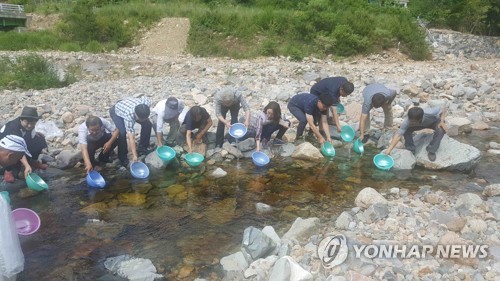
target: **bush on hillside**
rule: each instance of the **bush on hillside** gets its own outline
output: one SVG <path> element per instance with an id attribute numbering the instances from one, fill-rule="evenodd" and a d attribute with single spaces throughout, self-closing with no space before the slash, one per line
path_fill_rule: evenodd
<path id="1" fill-rule="evenodd" d="M 33 54 L 29 55 L 23 56 L 12 59 L 8 57 L 0 57 L 0 70 L 2 74 L 0 80 L 0 88 L 42 89 L 64 87 L 76 81 L 76 79 L 72 74 L 65 75 L 65 77 L 60 80 L 56 69 L 46 59 L 38 55 Z"/>

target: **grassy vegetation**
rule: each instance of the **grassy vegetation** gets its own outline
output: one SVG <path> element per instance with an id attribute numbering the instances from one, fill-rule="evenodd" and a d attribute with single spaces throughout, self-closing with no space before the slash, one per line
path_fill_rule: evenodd
<path id="1" fill-rule="evenodd" d="M 158 0 L 154 3 L 135 0 L 121 1 L 95 0 L 71 2 L 46 2 L 42 5 L 34 6 L 28 3 L 27 9 L 45 13 L 63 12 L 62 20 L 54 31 L 21 34 L 13 33 L 0 33 L 0 48 L 9 50 L 24 49 L 34 50 L 47 49 L 74 51 L 103 52 L 136 44 L 136 39 L 140 31 L 151 26 L 164 17 L 189 17 L 191 24 L 191 28 L 188 40 L 188 51 L 194 55 L 205 56 L 227 56 L 237 58 L 251 58 L 259 56 L 289 56 L 293 59 L 299 60 L 308 55 L 323 57 L 328 55 L 347 56 L 370 53 L 397 46 L 412 58 L 418 60 L 429 58 L 429 51 L 424 39 L 424 35 L 419 29 L 415 20 L 407 10 L 392 6 L 373 5 L 361 0 L 296 0 L 292 1 L 278 0 Z"/>
<path id="2" fill-rule="evenodd" d="M 0 77 L 0 89 L 10 88 L 33 89 L 43 89 L 64 87 L 76 81 L 75 77 L 71 74 L 65 75 L 64 79 L 60 79 L 56 70 L 47 60 L 40 56 L 32 54 L 24 56 L 18 57 L 15 60 L 8 57 L 0 57 L 0 73 L 3 73 Z"/>

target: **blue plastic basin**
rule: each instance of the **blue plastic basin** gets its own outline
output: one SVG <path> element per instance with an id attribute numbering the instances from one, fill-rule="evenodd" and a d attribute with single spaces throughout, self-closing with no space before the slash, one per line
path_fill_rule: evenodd
<path id="1" fill-rule="evenodd" d="M 270 161 L 269 157 L 264 153 L 259 151 L 256 151 L 252 153 L 252 157 L 253 163 L 257 166 L 261 167 L 267 165 Z"/>
<path id="2" fill-rule="evenodd" d="M 92 188 L 104 188 L 106 184 L 105 180 L 104 179 L 100 173 L 96 171 L 91 171 L 87 174 L 86 178 L 87 184 Z"/>
<path id="3" fill-rule="evenodd" d="M 143 179 L 148 177 L 149 175 L 149 170 L 147 166 L 147 165 L 142 162 L 133 162 L 130 166 L 130 170 L 131 174 L 134 178 Z"/>
<path id="4" fill-rule="evenodd" d="M 229 134 L 236 139 L 238 139 L 242 137 L 246 134 L 247 130 L 247 129 L 244 124 L 240 123 L 236 123 L 232 125 L 229 130 Z"/>

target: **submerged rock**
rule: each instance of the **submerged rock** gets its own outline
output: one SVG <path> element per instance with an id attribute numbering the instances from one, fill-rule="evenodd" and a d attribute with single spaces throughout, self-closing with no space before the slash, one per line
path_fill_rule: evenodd
<path id="1" fill-rule="evenodd" d="M 132 281 L 152 281 L 159 278 L 163 278 L 163 275 L 157 274 L 157 271 L 150 259 L 137 258 L 127 255 L 120 256 L 109 258 L 104 262 L 105 267 L 110 271 L 120 276 Z"/>
<path id="2" fill-rule="evenodd" d="M 321 154 L 320 150 L 308 142 L 304 142 L 296 147 L 294 151 L 291 156 L 293 157 L 291 158 L 295 158 L 303 160 L 318 160 L 323 159 L 323 155 Z"/>

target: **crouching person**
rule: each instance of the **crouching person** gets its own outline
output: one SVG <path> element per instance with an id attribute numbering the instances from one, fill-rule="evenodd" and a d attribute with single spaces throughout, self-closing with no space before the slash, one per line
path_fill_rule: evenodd
<path id="1" fill-rule="evenodd" d="M 432 162 L 436 160 L 436 153 L 440 145 L 441 140 L 446 133 L 446 126 L 444 121 L 445 115 L 443 109 L 436 107 L 423 109 L 419 107 L 414 107 L 409 109 L 408 114 L 401 125 L 400 128 L 393 138 L 388 148 L 385 152 L 385 154 L 390 154 L 403 135 L 405 142 L 405 148 L 409 150 L 415 155 L 416 147 L 413 138 L 413 132 L 424 129 L 433 129 L 434 131 L 433 137 L 426 149 L 428 153 L 428 159 Z"/>
<path id="2" fill-rule="evenodd" d="M 193 153 L 193 142 L 192 138 L 194 134 L 193 135 L 193 130 L 198 129 L 198 130 L 194 137 L 194 144 L 201 144 L 207 132 L 213 123 L 209 114 L 206 109 L 199 106 L 194 106 L 187 112 L 184 120 L 183 124 L 180 129 L 180 133 L 186 136 L 186 141 L 188 148 L 189 153 Z"/>
<path id="3" fill-rule="evenodd" d="M 110 121 L 96 116 L 89 116 L 86 121 L 79 126 L 78 131 L 78 138 L 84 162 L 86 173 L 90 172 L 97 164 L 95 157 L 96 149 L 103 148 L 98 157 L 98 161 L 104 163 L 110 163 L 110 154 L 118 144 L 119 131 Z"/>

